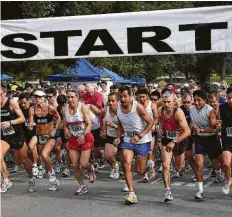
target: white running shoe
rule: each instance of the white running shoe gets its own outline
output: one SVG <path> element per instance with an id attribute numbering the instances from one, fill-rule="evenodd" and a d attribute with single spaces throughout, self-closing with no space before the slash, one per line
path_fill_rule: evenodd
<path id="1" fill-rule="evenodd" d="M 129 192 L 129 189 L 126 183 L 124 185 L 124 189 L 123 187 L 122 192 Z"/>
<path id="2" fill-rule="evenodd" d="M 114 179 L 118 180 L 116 179 L 119 179 L 120 176 L 119 171 L 119 166 L 118 162 L 116 162 L 115 167 L 111 169 L 110 176 L 110 178 Z"/>
<path id="3" fill-rule="evenodd" d="M 56 164 L 55 171 L 56 173 L 60 173 L 61 171 L 61 164 Z"/>
<path id="4" fill-rule="evenodd" d="M 79 186 L 75 194 L 76 195 L 82 195 L 88 193 L 88 190 L 86 186 L 85 185 L 83 186 Z"/>
<path id="5" fill-rule="evenodd" d="M 66 169 L 62 172 L 62 176 L 65 177 L 70 177 L 70 170 L 68 168 L 64 168 Z"/>
<path id="6" fill-rule="evenodd" d="M 203 199 L 203 191 L 199 190 L 198 190 L 195 196 L 195 200 L 199 200 Z"/>
<path id="7" fill-rule="evenodd" d="M 229 182 L 225 183 L 225 184 L 221 189 L 222 193 L 226 195 L 228 195 L 230 191 L 231 183 L 232 182 Z"/>
<path id="8" fill-rule="evenodd" d="M 29 184 L 28 191 L 30 192 L 34 192 L 36 190 L 35 185 L 35 179 L 33 176 L 33 178 L 29 180 Z"/>
<path id="9" fill-rule="evenodd" d="M 216 175 L 216 177 L 214 179 L 214 183 L 222 183 L 224 180 L 224 176 L 222 172 L 218 172 Z"/>
<path id="10" fill-rule="evenodd" d="M 39 174 L 39 170 L 37 166 L 35 164 L 34 166 L 33 164 L 32 169 L 33 176 L 37 177 Z"/>
<path id="11" fill-rule="evenodd" d="M 167 191 L 166 190 L 164 202 L 168 202 L 173 201 L 173 197 L 171 191 L 171 190 Z"/>
<path id="12" fill-rule="evenodd" d="M 0 192 L 3 193 L 5 193 L 8 189 L 12 187 L 12 184 L 10 180 L 6 181 L 3 180 L 1 184 Z"/>
<path id="13" fill-rule="evenodd" d="M 16 173 L 19 172 L 19 166 L 17 165 L 15 165 L 13 171 L 14 172 Z"/>
<path id="14" fill-rule="evenodd" d="M 53 170 L 52 172 L 48 172 L 49 176 L 49 178 L 50 188 L 47 190 L 52 191 L 56 191 L 57 187 L 61 185 L 60 184 L 56 177 L 55 173 Z"/>
<path id="15" fill-rule="evenodd" d="M 148 173 L 147 171 L 142 179 L 143 182 L 149 182 Z"/>
<path id="16" fill-rule="evenodd" d="M 162 163 L 161 165 L 158 171 L 160 172 L 158 173 L 162 173 L 163 169 Z"/>
<path id="17" fill-rule="evenodd" d="M 39 169 L 37 178 L 38 178 L 42 179 L 44 174 L 46 173 L 44 172 L 46 172 L 44 168 L 40 169 Z"/>

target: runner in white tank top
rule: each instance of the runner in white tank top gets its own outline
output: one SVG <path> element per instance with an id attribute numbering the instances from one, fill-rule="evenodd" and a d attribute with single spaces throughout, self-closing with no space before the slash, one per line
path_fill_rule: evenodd
<path id="1" fill-rule="evenodd" d="M 90 183 L 94 183 L 96 179 L 96 175 L 95 174 L 93 165 L 89 163 L 91 151 L 94 141 L 93 135 L 91 133 L 91 125 L 92 127 L 91 120 L 89 110 L 87 106 L 79 102 L 78 103 L 79 98 L 79 94 L 74 90 L 67 90 L 67 104 L 65 108 L 63 113 L 64 121 L 64 131 L 65 135 L 68 139 L 69 154 L 74 172 L 76 178 L 80 185 L 75 194 L 80 195 L 88 193 L 88 189 L 84 183 L 82 173 L 80 168 L 88 170 L 89 174 L 89 179 Z"/>
<path id="2" fill-rule="evenodd" d="M 110 178 L 117 179 L 118 179 L 120 175 L 119 172 L 119 163 L 117 162 L 115 157 L 117 152 L 117 147 L 115 147 L 113 143 L 117 136 L 118 118 L 116 112 L 117 114 L 118 99 L 118 95 L 114 93 L 110 93 L 108 97 L 108 106 L 103 109 L 102 112 L 101 119 L 102 117 L 102 130 L 101 134 L 106 138 L 105 143 L 105 149 L 104 151 L 106 160 L 111 166 Z"/>
<path id="3" fill-rule="evenodd" d="M 155 172 L 155 134 L 153 134 L 153 133 L 155 129 L 155 124 L 159 123 L 158 122 L 158 113 L 156 104 L 151 102 L 149 99 L 149 93 L 147 89 L 145 88 L 141 88 L 136 92 L 137 98 L 139 103 L 144 106 L 145 109 L 151 118 L 153 122 L 152 132 L 151 137 L 151 150 L 148 154 L 147 160 L 147 164 L 151 165 L 150 167 L 151 169 L 146 172 L 144 178 L 143 176 L 143 181 L 152 181 L 155 177 L 156 173 Z"/>
<path id="4" fill-rule="evenodd" d="M 120 144 L 121 154 L 121 159 L 123 164 L 125 179 L 129 189 L 129 195 L 125 197 L 125 204 L 133 204 L 138 203 L 137 197 L 134 192 L 133 180 L 131 170 L 131 166 L 135 152 L 137 154 L 136 161 L 136 173 L 143 175 L 149 168 L 146 167 L 147 155 L 151 149 L 151 130 L 153 123 L 151 118 L 142 105 L 137 103 L 136 101 L 132 101 L 131 91 L 128 86 L 121 86 L 119 90 L 120 103 L 117 109 L 117 114 L 119 121 L 119 126 L 117 129 L 117 139 L 115 140 L 115 144 L 119 144 L 122 133 L 124 130 L 125 134 L 122 143 Z"/>

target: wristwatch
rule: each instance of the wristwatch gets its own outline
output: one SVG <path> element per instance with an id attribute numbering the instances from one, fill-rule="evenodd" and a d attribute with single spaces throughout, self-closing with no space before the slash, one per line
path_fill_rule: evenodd
<path id="1" fill-rule="evenodd" d="M 176 146 L 176 142 L 177 143 L 175 139 L 173 139 L 172 141 Z"/>
<path id="2" fill-rule="evenodd" d="M 13 125 L 14 125 L 15 121 L 14 123 L 14 120 L 10 120 L 10 124 Z"/>
<path id="3" fill-rule="evenodd" d="M 203 133 L 204 132 L 203 129 L 200 129 L 200 133 Z"/>
<path id="4" fill-rule="evenodd" d="M 139 133 L 138 138 L 141 139 L 142 139 L 142 137 Z"/>

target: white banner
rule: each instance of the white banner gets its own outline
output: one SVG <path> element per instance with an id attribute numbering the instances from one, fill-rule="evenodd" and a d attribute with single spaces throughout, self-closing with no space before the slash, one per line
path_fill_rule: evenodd
<path id="1" fill-rule="evenodd" d="M 216 7 L 185 9 L 165 10 L 140 12 L 98 15 L 48 18 L 17 20 L 11 20 L 1 21 L 1 61 L 7 61 L 57 59 L 84 57 L 134 56 L 139 55 L 187 54 L 200 53 L 232 52 L 232 6 L 223 6 L 221 7 Z"/>

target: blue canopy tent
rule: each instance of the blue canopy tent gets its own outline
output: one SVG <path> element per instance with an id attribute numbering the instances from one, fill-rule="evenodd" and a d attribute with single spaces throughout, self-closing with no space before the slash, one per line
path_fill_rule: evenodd
<path id="1" fill-rule="evenodd" d="M 135 83 L 144 84 L 146 83 L 146 79 L 142 78 L 134 77 L 133 76 L 130 80 L 131 83 Z"/>
<path id="2" fill-rule="evenodd" d="M 76 63 L 68 68 L 63 74 L 60 74 L 50 75 L 46 78 L 51 81 L 98 81 L 100 78 L 99 70 L 88 62 L 87 60 L 83 59 L 78 59 Z"/>
<path id="3" fill-rule="evenodd" d="M 14 77 L 8 76 L 10 75 L 2 74 L 1 72 L 1 81 L 10 81 L 14 80 Z"/>
<path id="4" fill-rule="evenodd" d="M 100 76 L 103 81 L 105 77 L 106 78 L 110 78 L 112 80 L 117 83 L 131 83 L 130 80 L 126 79 L 119 75 L 103 67 L 102 67 L 98 70 L 100 70 Z"/>

